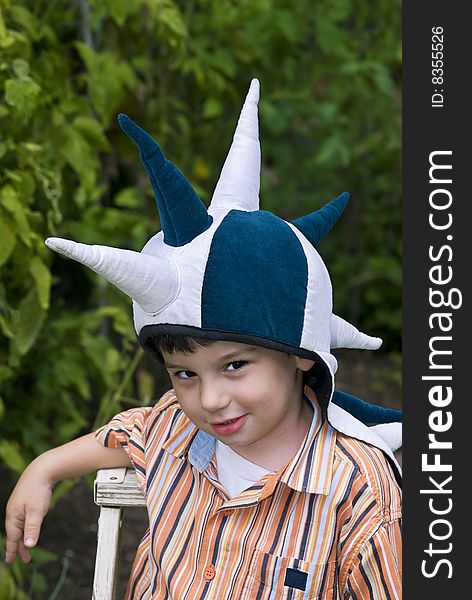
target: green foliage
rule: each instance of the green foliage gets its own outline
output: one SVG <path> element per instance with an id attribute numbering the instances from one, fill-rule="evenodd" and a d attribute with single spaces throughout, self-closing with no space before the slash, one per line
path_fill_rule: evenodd
<path id="1" fill-rule="evenodd" d="M 77 2 L 34 0 L 0 2 L 0 209 L 0 460 L 16 476 L 34 455 L 90 430 L 130 403 L 149 403 L 153 388 L 148 370 L 136 346 L 129 300 L 86 269 L 55 255 L 44 246 L 43 239 L 51 235 L 139 250 L 160 225 L 148 182 L 131 143 L 115 124 L 118 112 L 126 112 L 150 131 L 208 204 L 232 138 L 241 103 L 252 76 L 261 79 L 260 123 L 263 163 L 260 205 L 289 220 L 315 209 L 346 189 L 353 198 L 342 220 L 319 246 L 333 279 L 335 311 L 375 335 L 383 336 L 387 350 L 400 351 L 401 261 L 400 145 L 401 93 L 401 1 L 382 0 L 373 7 L 367 0 L 184 0 L 93 0 Z"/>
<path id="2" fill-rule="evenodd" d="M 35 548 L 30 550 L 32 561 L 28 564 L 23 564 L 18 557 L 10 567 L 4 563 L 0 562 L 0 596 L 1 600 L 34 600 L 48 597 L 48 600 L 53 600 L 53 596 L 46 596 L 48 585 L 46 578 L 40 570 L 50 562 L 58 560 L 58 556 L 50 552 L 40 548 Z M 5 539 L 0 533 L 0 555 L 4 557 L 5 551 Z"/>

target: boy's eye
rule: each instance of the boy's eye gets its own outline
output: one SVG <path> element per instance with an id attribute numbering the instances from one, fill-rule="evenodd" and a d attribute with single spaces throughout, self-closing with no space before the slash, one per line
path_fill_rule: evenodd
<path id="1" fill-rule="evenodd" d="M 242 360 L 238 361 L 233 361 L 227 364 L 226 367 L 228 371 L 232 372 L 236 371 L 240 369 L 247 364 L 247 361 Z M 175 376 L 179 379 L 186 380 L 190 379 L 196 375 L 194 372 L 187 370 L 183 370 L 175 372 Z"/>
<path id="2" fill-rule="evenodd" d="M 180 379 L 189 379 L 194 375 L 196 374 L 191 371 L 186 370 L 184 371 L 179 371 L 174 374 Z"/>
<path id="3" fill-rule="evenodd" d="M 232 365 L 234 366 L 234 369 L 228 369 L 231 371 L 239 370 L 241 368 L 246 364 L 247 364 L 247 361 L 241 360 L 239 361 L 234 361 L 230 363 L 228 363 L 228 367 Z"/>

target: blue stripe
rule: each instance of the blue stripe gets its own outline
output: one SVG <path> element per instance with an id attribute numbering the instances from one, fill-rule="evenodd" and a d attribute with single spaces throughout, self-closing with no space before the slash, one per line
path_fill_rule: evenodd
<path id="1" fill-rule="evenodd" d="M 391 597 L 388 591 L 388 587 L 384 577 L 382 563 L 378 554 L 376 546 L 372 539 L 370 539 L 369 542 L 372 548 L 372 550 L 380 575 L 383 586 L 383 590 L 386 596 L 386 600 L 391 600 Z"/>
<path id="2" fill-rule="evenodd" d="M 175 562 L 174 566 L 170 572 L 167 581 L 167 587 L 169 588 L 171 587 L 173 578 L 178 569 L 180 569 L 181 563 L 186 552 L 191 538 L 194 532 L 195 518 L 194 518 L 186 539 L 184 543 L 181 551 Z"/>
<path id="3" fill-rule="evenodd" d="M 358 598 L 354 592 L 351 586 L 349 580 L 347 583 L 347 587 L 349 591 L 351 596 L 351 600 L 358 600 Z"/>
<path id="4" fill-rule="evenodd" d="M 362 562 L 360 562 L 359 566 L 359 570 L 362 575 L 363 578 L 369 591 L 369 596 L 370 600 L 375 600 L 372 587 L 370 581 L 364 568 L 362 564 Z M 361 555 L 359 555 L 359 559 L 361 560 Z"/>
<path id="5" fill-rule="evenodd" d="M 359 489 L 359 490 L 352 500 L 352 505 L 355 506 L 362 495 L 367 488 L 368 487 L 366 483 Z M 351 484 L 350 484 L 352 487 L 352 480 L 351 478 Z M 348 491 L 350 492 L 350 488 Z"/>

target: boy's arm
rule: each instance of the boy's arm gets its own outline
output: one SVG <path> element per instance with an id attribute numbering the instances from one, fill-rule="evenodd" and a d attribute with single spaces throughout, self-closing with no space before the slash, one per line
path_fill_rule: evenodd
<path id="1" fill-rule="evenodd" d="M 53 486 L 58 482 L 66 479 L 84 476 L 102 468 L 131 467 L 132 464 L 125 451 L 121 448 L 106 448 L 97 441 L 94 431 L 61 446 L 47 451 L 38 457 L 30 466 L 37 462 L 36 468 L 40 468 Z"/>
<path id="2" fill-rule="evenodd" d="M 59 447 L 46 451 L 30 463 L 21 476 L 12 493 L 6 507 L 6 526 L 7 540 L 5 561 L 10 564 L 18 553 L 25 564 L 30 561 L 31 557 L 26 547 L 35 547 L 39 536 L 42 521 L 48 510 L 53 488 L 61 480 L 83 476 L 103 468 L 126 467 L 132 466 L 130 459 L 122 448 L 107 448 L 98 443 L 93 432 Z"/>

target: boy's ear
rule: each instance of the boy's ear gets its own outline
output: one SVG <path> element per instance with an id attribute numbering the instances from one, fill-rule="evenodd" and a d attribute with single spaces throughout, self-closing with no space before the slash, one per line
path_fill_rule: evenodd
<path id="1" fill-rule="evenodd" d="M 315 363 L 316 362 L 310 359 L 304 358 L 303 358 L 295 356 L 296 361 L 296 365 L 300 370 L 304 372 L 308 371 L 312 368 Z"/>

